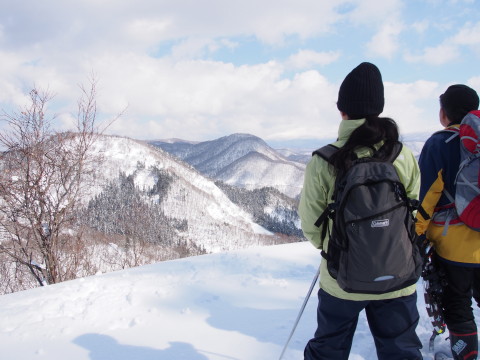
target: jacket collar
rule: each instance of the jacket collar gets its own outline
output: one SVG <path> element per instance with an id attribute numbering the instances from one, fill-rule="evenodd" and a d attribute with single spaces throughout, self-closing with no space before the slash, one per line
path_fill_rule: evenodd
<path id="1" fill-rule="evenodd" d="M 338 141 L 346 142 L 350 136 L 352 132 L 360 126 L 365 122 L 365 119 L 359 119 L 357 120 L 342 120 L 339 127 L 338 134 Z"/>
<path id="2" fill-rule="evenodd" d="M 445 130 L 452 129 L 459 129 L 460 125 L 461 124 L 456 123 L 454 124 L 449 124 L 445 129 Z"/>

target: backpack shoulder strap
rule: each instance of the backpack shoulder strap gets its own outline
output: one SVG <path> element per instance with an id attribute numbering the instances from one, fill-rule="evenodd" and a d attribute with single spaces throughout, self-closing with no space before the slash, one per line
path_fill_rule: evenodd
<path id="1" fill-rule="evenodd" d="M 440 133 L 449 133 L 452 135 L 446 139 L 444 143 L 448 143 L 459 135 L 459 128 L 457 127 L 449 127 L 451 128 L 447 128 L 440 130 L 436 131 L 433 135 Z"/>
<path id="2" fill-rule="evenodd" d="M 328 222 L 329 218 L 332 218 L 333 212 L 333 203 L 330 203 L 315 222 L 314 225 L 318 227 L 323 226 L 320 237 L 322 241 L 326 238 L 326 236 L 328 229 Z M 332 144 L 329 144 L 318 149 L 313 152 L 312 156 L 318 155 L 322 158 L 330 164 L 331 164 L 331 158 L 339 149 L 338 147 Z M 335 190 L 332 199 L 334 199 L 336 191 Z"/>
<path id="3" fill-rule="evenodd" d="M 331 159 L 332 155 L 336 153 L 339 149 L 338 147 L 332 144 L 331 144 L 324 146 L 316 150 L 312 153 L 312 156 L 317 155 L 319 156 L 328 162 L 331 163 Z"/>

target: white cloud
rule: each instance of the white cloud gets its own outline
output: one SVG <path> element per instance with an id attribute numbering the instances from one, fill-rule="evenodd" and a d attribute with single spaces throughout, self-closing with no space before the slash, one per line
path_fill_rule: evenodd
<path id="1" fill-rule="evenodd" d="M 419 34 L 425 34 L 426 32 L 430 27 L 430 22 L 424 19 L 425 20 L 415 22 L 411 24 L 411 27 Z"/>
<path id="2" fill-rule="evenodd" d="M 425 48 L 420 55 L 406 54 L 404 59 L 409 62 L 419 63 L 420 62 L 432 65 L 443 65 L 459 58 L 462 53 L 461 47 L 465 46 L 470 47 L 473 51 L 478 53 L 478 47 L 480 44 L 480 23 L 468 23 L 459 29 L 457 33 L 447 38 L 437 46 Z"/>
<path id="3" fill-rule="evenodd" d="M 187 58 L 198 58 L 205 54 L 209 54 L 216 51 L 220 47 L 217 41 L 207 38 L 199 38 L 191 37 L 184 40 L 177 45 L 173 46 L 171 50 L 171 54 L 173 58 L 179 60 Z"/>
<path id="4" fill-rule="evenodd" d="M 469 46 L 476 46 L 480 45 L 480 22 L 475 24 L 469 23 L 459 30 L 459 31 L 451 40 L 454 44 Z"/>
<path id="5" fill-rule="evenodd" d="M 0 12 L 0 24 L 8 24 L 5 29 L 11 38 L 8 46 L 15 47 L 23 46 L 26 42 L 32 45 L 47 41 L 65 40 L 65 34 L 75 39 L 76 43 L 91 49 L 103 46 L 135 49 L 142 46 L 149 48 L 163 41 L 169 41 L 193 36 L 200 38 L 213 38 L 235 36 L 253 36 L 269 44 L 278 44 L 283 42 L 286 36 L 294 35 L 303 38 L 321 34 L 330 30 L 340 17 L 336 12 L 338 2 L 333 0 L 323 1 L 300 0 L 293 2 L 284 0 L 244 1 L 230 1 L 216 0 L 194 1 L 189 0 L 167 1 L 145 0 L 133 3 L 128 2 L 120 3 L 109 1 L 85 1 L 74 3 L 52 1 L 47 4 L 27 0 L 10 4 Z"/>
<path id="6" fill-rule="evenodd" d="M 137 18 L 126 24 L 126 33 L 133 41 L 141 43 L 148 47 L 158 43 L 160 39 L 164 38 L 167 30 L 172 24 L 171 20 L 165 19 L 155 19 Z"/>
<path id="7" fill-rule="evenodd" d="M 382 23 L 400 19 L 403 6 L 403 2 L 400 0 L 384 0 L 380 1 L 376 0 L 356 0 L 348 2 L 355 4 L 351 11 L 347 14 L 347 18 L 354 23 L 370 26 L 377 23 L 383 24 Z"/>
<path id="8" fill-rule="evenodd" d="M 471 87 L 476 90 L 480 97 L 480 76 L 477 76 L 472 78 L 467 81 L 467 85 Z"/>
<path id="9" fill-rule="evenodd" d="M 401 133 L 404 134 L 419 132 L 432 132 L 439 128 L 438 115 L 438 97 L 443 89 L 438 83 L 428 81 L 420 80 L 412 83 L 399 83 L 385 82 L 385 91 L 386 103 L 383 115 L 388 116 L 396 120 L 399 125 Z"/>
<path id="10" fill-rule="evenodd" d="M 474 0 L 450 0 L 449 2 L 453 4 L 462 3 L 472 4 L 476 1 Z"/>
<path id="11" fill-rule="evenodd" d="M 154 59 L 145 54 L 123 53 L 106 53 L 82 64 L 87 74 L 88 69 L 94 69 L 98 80 L 98 98 L 99 112 L 102 116 L 112 118 L 128 106 L 126 114 L 109 129 L 109 133 L 145 139 L 177 137 L 193 140 L 207 140 L 238 132 L 251 133 L 266 139 L 311 138 L 336 138 L 340 118 L 336 105 L 339 84 L 331 82 L 321 72 L 313 70 L 297 73 L 292 79 L 285 77 L 286 69 L 282 63 L 272 61 L 260 64 L 238 66 L 217 61 L 193 60 L 188 59 L 175 61 L 170 58 Z M 418 123 L 424 127 L 433 119 L 432 128 L 436 123 L 435 114 L 425 113 L 421 105 L 433 99 L 433 103 L 436 107 L 435 83 L 416 82 L 412 84 L 386 84 L 387 105 L 385 115 L 391 116 L 398 121 L 403 131 L 412 132 L 418 131 Z M 53 68 L 38 65 L 29 67 L 28 77 L 34 78 L 41 74 L 52 81 L 49 88 L 59 95 L 53 100 L 61 106 L 61 111 L 75 113 L 74 105 L 79 93 L 77 84 L 86 80 L 55 73 Z M 0 76 L 3 80 L 10 69 L 17 72 L 18 58 L 13 56 Z M 69 114 L 62 113 L 58 120 L 65 122 L 69 119 Z M 67 103 L 74 108 L 65 108 Z M 0 91 L 7 88 L 2 84 Z M 66 83 L 66 79 L 75 80 Z"/>
<path id="12" fill-rule="evenodd" d="M 339 115 L 335 107 L 337 87 L 331 84 L 318 71 L 308 71 L 297 75 L 292 79 L 283 78 L 284 66 L 275 62 L 253 65 L 236 66 L 219 62 L 198 60 L 174 61 L 130 55 L 113 59 L 108 57 L 98 59 L 95 65 L 100 78 L 99 88 L 101 92 L 99 99 L 100 111 L 114 115 L 128 105 L 126 115 L 111 127 L 110 132 L 141 138 L 183 137 L 196 140 L 208 139 L 236 132 L 248 132 L 267 139 L 292 136 L 310 137 L 313 129 L 318 137 L 336 136 L 336 128 L 329 126 Z"/>
<path id="13" fill-rule="evenodd" d="M 251 66 L 236 66 L 219 62 L 195 61 L 169 62 L 164 60 L 138 59 L 135 63 L 142 63 L 141 71 L 126 71 L 131 75 L 115 82 L 113 78 L 118 71 L 112 68 L 106 80 L 112 86 L 107 89 L 108 95 L 102 102 L 119 99 L 118 103 L 104 104 L 103 109 L 112 112 L 124 105 L 120 99 L 129 100 L 129 108 L 125 117 L 111 127 L 112 132 L 144 139 L 178 137 L 193 140 L 206 140 L 237 132 L 251 133 L 266 139 L 311 138 L 336 138 L 340 118 L 336 105 L 339 84 L 331 82 L 318 71 L 312 70 L 299 73 L 292 79 L 283 78 L 283 65 L 273 62 Z M 402 133 L 412 133 L 420 131 L 434 131 L 438 126 L 438 96 L 441 90 L 438 83 L 423 81 L 400 84 L 386 82 L 386 104 L 384 115 L 393 117 L 399 124 Z M 121 61 L 127 64 L 135 62 L 127 58 Z"/>
<path id="14" fill-rule="evenodd" d="M 286 0 L 264 0 L 266 1 L 235 2 L 239 4 L 246 4 L 250 12 L 246 13 L 244 5 L 237 11 L 233 10 L 236 17 L 238 13 L 244 15 L 242 28 L 260 39 L 264 42 L 270 44 L 282 44 L 286 36 L 296 35 L 303 39 L 316 35 L 324 34 L 330 31 L 333 25 L 340 19 L 340 15 L 336 11 L 337 1 L 319 1 L 301 0 L 293 2 Z"/>
<path id="15" fill-rule="evenodd" d="M 456 45 L 449 42 L 445 42 L 435 47 L 428 47 L 424 49 L 422 54 L 416 55 L 407 53 L 403 56 L 407 62 L 418 63 L 424 63 L 432 65 L 442 65 L 450 62 L 459 58 L 459 53 L 458 49 Z"/>
<path id="16" fill-rule="evenodd" d="M 367 43 L 367 49 L 369 53 L 385 58 L 390 59 L 396 54 L 399 49 L 398 38 L 402 30 L 403 26 L 398 22 L 386 22 L 373 37 L 369 43 Z"/>
<path id="17" fill-rule="evenodd" d="M 340 74 L 348 73 L 351 62 L 359 56 L 357 49 L 368 49 L 368 54 L 388 59 L 389 66 L 399 73 L 406 67 L 398 53 L 401 45 L 409 45 L 403 35 L 405 20 L 403 12 L 408 3 L 400 0 L 300 0 L 293 2 L 288 0 L 240 1 L 208 0 L 202 1 L 186 0 L 168 1 L 142 0 L 134 3 L 109 0 L 96 1 L 90 0 L 73 3 L 59 1 L 37 2 L 27 0 L 0 6 L 0 61 L 0 102 L 13 106 L 24 102 L 24 95 L 34 85 L 48 88 L 58 95 L 54 100 L 63 120 L 68 121 L 68 111 L 74 112 L 79 93 L 77 84 L 85 82 L 92 71 L 99 81 L 98 94 L 99 110 L 106 116 L 113 116 L 128 106 L 127 114 L 110 129 L 113 133 L 141 138 L 164 137 L 184 137 L 194 140 L 201 140 L 238 132 L 250 132 L 265 138 L 283 137 L 335 137 L 339 116 L 335 105 Z M 405 59 L 418 65 L 447 63 L 463 55 L 458 49 L 478 49 L 479 26 L 473 19 L 448 38 L 418 52 L 407 52 Z M 394 117 L 398 114 L 408 128 L 425 120 L 421 105 L 424 100 L 416 100 L 404 91 L 410 91 L 426 101 L 422 93 L 432 95 L 417 82 L 397 86 L 387 101 Z M 428 39 L 435 23 L 430 17 L 412 25 Z M 216 61 L 225 49 L 232 50 L 231 57 Z"/>
<path id="18" fill-rule="evenodd" d="M 365 45 L 367 54 L 389 59 L 393 57 L 399 49 L 399 37 L 404 27 L 402 20 L 402 11 L 404 7 L 403 1 L 399 0 L 385 0 L 381 1 L 373 0 L 356 0 L 351 11 L 346 14 L 347 20 L 362 27 L 373 28 L 377 31 L 370 40 Z"/>
<path id="19" fill-rule="evenodd" d="M 318 52 L 311 50 L 301 50 L 296 53 L 290 56 L 286 62 L 286 65 L 295 69 L 305 69 L 314 66 L 318 65 L 322 66 L 330 64 L 336 61 L 340 56 L 340 52 L 336 51 L 322 52 Z"/>

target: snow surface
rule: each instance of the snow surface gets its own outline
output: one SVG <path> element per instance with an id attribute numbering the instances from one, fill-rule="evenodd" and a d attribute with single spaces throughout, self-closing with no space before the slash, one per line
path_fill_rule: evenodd
<path id="1" fill-rule="evenodd" d="M 318 267 L 320 255 L 308 242 L 247 249 L 175 260 L 99 275 L 26 291 L 0 296 L 0 359 L 5 360 L 39 359 L 98 360 L 263 360 L 278 359 Z M 316 329 L 316 286 L 283 359 L 294 360 L 303 359 L 303 347 Z M 350 360 L 376 360 L 374 346 L 363 312 L 355 335 Z M 418 283 L 418 302 L 421 318 L 417 331 L 424 346 L 424 359 L 432 359 L 432 354 L 428 352 L 428 342 L 432 329 L 424 307 L 422 284 Z M 447 350 L 447 334 L 436 339 L 436 350 Z"/>

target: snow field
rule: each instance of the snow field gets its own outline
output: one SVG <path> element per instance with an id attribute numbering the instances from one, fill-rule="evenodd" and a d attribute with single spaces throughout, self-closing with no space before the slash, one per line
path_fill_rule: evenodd
<path id="1" fill-rule="evenodd" d="M 63 359 L 76 360 L 274 360 L 278 358 L 290 332 L 320 261 L 320 254 L 307 242 L 265 247 L 260 247 L 175 260 L 99 275 L 26 291 L 0 296 L 0 343 L 2 360 Z M 303 349 L 316 327 L 316 286 L 284 357 L 285 360 L 303 359 Z M 376 358 L 374 346 L 363 312 L 354 339 L 350 360 L 371 360 Z M 417 330 L 424 346 L 424 359 L 433 359 L 428 352 L 428 342 L 432 329 L 424 307 L 422 285 L 420 281 L 418 301 L 421 319 Z M 445 335 L 436 339 L 436 350 L 448 348 Z"/>

